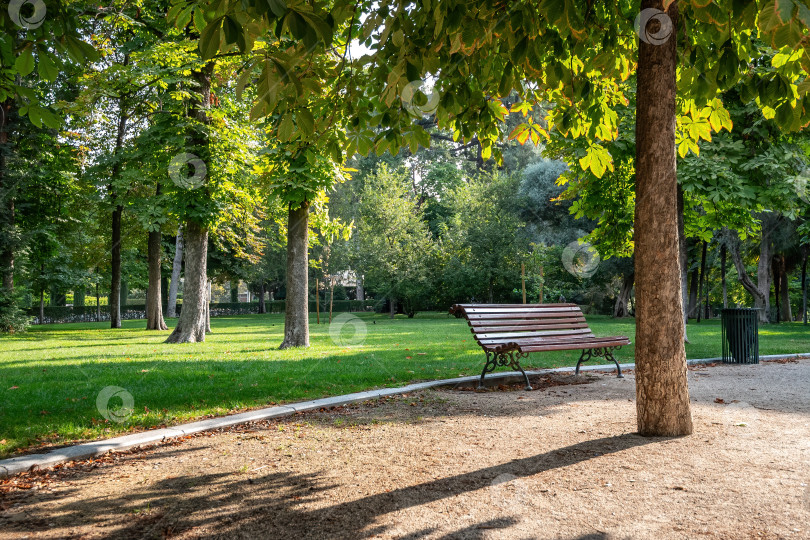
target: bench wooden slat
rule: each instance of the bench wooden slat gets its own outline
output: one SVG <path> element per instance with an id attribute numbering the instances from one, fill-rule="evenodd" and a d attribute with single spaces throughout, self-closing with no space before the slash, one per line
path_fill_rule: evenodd
<path id="1" fill-rule="evenodd" d="M 482 328 L 490 326 L 492 327 L 503 326 L 533 326 L 552 327 L 558 324 L 564 325 L 579 324 L 587 324 L 586 319 L 581 315 L 576 317 L 545 319 L 479 319 L 469 320 L 469 325 L 473 327 L 478 331 L 482 331 Z"/>
<path id="2" fill-rule="evenodd" d="M 483 343 L 478 344 L 486 350 L 494 351 L 506 345 L 512 344 L 522 352 L 539 352 L 559 350 L 579 350 L 606 347 L 615 347 L 630 344 L 625 340 L 606 339 L 593 336 L 586 339 L 573 341 L 569 340 L 549 340 L 532 343 L 530 342 L 522 342 L 518 340 L 504 340 L 503 342 Z"/>
<path id="3" fill-rule="evenodd" d="M 536 338 L 560 336 L 572 336 L 593 335 L 591 330 L 586 325 L 584 328 L 535 331 L 525 332 L 484 333 L 476 333 L 476 339 L 481 342 L 493 339 L 500 339 L 526 340 L 532 338 Z"/>
<path id="4" fill-rule="evenodd" d="M 529 319 L 540 320 L 547 319 L 551 317 L 556 318 L 576 318 L 581 317 L 581 312 L 578 313 L 574 312 L 568 313 L 562 312 L 550 312 L 549 314 L 537 313 L 525 313 L 519 314 L 497 313 L 472 313 L 467 315 L 468 320 L 485 320 L 489 319 L 496 320 L 513 320 L 517 319 L 522 320 Z"/>
<path id="5" fill-rule="evenodd" d="M 582 313 L 577 307 L 562 307 L 544 308 L 537 307 L 533 308 L 520 309 L 498 308 L 469 308 L 464 310 L 468 315 L 477 314 L 502 314 L 519 315 L 531 313 L 543 314 L 552 313 L 567 313 L 565 312 Z"/>
<path id="6" fill-rule="evenodd" d="M 471 308 L 514 308 L 516 309 L 526 307 L 530 308 L 533 307 L 571 307 L 579 309 L 579 305 L 572 303 L 550 303 L 546 304 L 456 304 L 450 309 L 458 308 L 462 308 L 466 309 Z"/>
<path id="7" fill-rule="evenodd" d="M 525 325 L 521 326 L 485 326 L 475 327 L 476 333 L 490 333 L 530 331 L 564 329 L 569 329 L 588 328 L 587 323 L 581 322 L 583 323 L 567 324 L 555 324 L 538 326 L 536 325 L 529 326 Z"/>
<path id="8" fill-rule="evenodd" d="M 597 339 L 587 342 L 577 343 L 578 346 L 572 348 L 571 343 L 558 343 L 538 345 L 525 345 L 520 347 L 522 352 L 539 352 L 561 350 L 575 350 L 608 347 L 614 347 L 618 346 L 629 345 L 629 340 L 619 341 L 621 340 L 604 340 Z"/>

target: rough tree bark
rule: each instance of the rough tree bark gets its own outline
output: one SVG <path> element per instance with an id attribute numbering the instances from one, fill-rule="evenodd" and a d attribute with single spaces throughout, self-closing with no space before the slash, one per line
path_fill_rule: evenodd
<path id="1" fill-rule="evenodd" d="M 119 196 L 114 185 L 121 169 L 120 164 L 116 159 L 111 172 L 111 182 L 109 186 L 109 191 L 113 208 L 111 219 L 111 283 L 109 301 L 111 328 L 121 328 L 121 220 L 123 212 L 123 206 L 118 202 Z M 116 158 L 120 157 L 126 133 L 128 118 L 125 97 L 118 97 L 118 104 L 119 114 L 115 145 L 113 154 Z M 124 65 L 128 65 L 129 55 L 124 57 Z"/>
<path id="2" fill-rule="evenodd" d="M 616 299 L 616 302 L 614 306 L 613 316 L 616 318 L 621 318 L 629 316 L 629 302 L 634 283 L 634 272 L 630 272 L 623 276 L 622 286 L 619 294 Z"/>
<path id="3" fill-rule="evenodd" d="M 763 223 L 760 245 L 760 255 L 757 270 L 757 283 L 754 283 L 746 271 L 740 251 L 740 241 L 736 233 L 731 233 L 729 244 L 729 251 L 741 284 L 754 298 L 755 307 L 759 309 L 758 314 L 759 321 L 763 323 L 770 323 L 770 272 L 771 250 L 770 233 Z"/>
<path id="4" fill-rule="evenodd" d="M 789 272 L 793 270 L 793 264 L 789 269 L 787 259 L 785 255 L 779 255 L 777 264 L 779 289 L 779 316 L 781 321 L 791 322 L 793 320 L 792 311 L 790 300 L 789 281 Z M 778 279 L 775 273 L 774 279 Z"/>
<path id="5" fill-rule="evenodd" d="M 210 314 L 210 304 L 212 300 L 212 293 L 213 283 L 211 279 L 207 283 L 207 289 L 205 309 L 205 334 L 211 334 L 212 332 L 210 321 L 211 317 Z"/>
<path id="6" fill-rule="evenodd" d="M 637 82 L 636 159 L 637 193 L 635 216 L 636 308 L 636 380 L 638 424 L 639 434 L 646 436 L 678 436 L 691 434 L 693 429 L 690 408 L 684 342 L 683 307 L 679 253 L 675 130 L 676 110 L 676 42 L 674 35 L 659 46 L 640 41 Z M 678 3 L 673 1 L 665 11 L 674 28 L 678 29 Z M 643 0 L 641 7 L 663 9 L 662 0 Z"/>
<path id="7" fill-rule="evenodd" d="M 309 347 L 308 284 L 308 218 L 310 206 L 310 202 L 306 201 L 297 208 L 290 204 L 288 214 L 288 231 L 286 276 L 287 290 L 285 317 L 285 336 L 280 348 Z"/>
<path id="8" fill-rule="evenodd" d="M 258 304 L 258 314 L 265 314 L 266 312 L 265 295 L 266 297 L 266 284 L 263 282 L 261 282 L 260 287 L 260 296 Z"/>
<path id="9" fill-rule="evenodd" d="M 150 231 L 148 237 L 147 260 L 148 258 L 148 282 L 146 304 L 147 330 L 167 330 L 163 315 L 162 306 L 161 260 L 162 252 L 162 235 L 159 229 L 156 231 Z M 158 184 L 156 191 L 156 195 L 160 195 L 160 184 Z"/>
<path id="10" fill-rule="evenodd" d="M 356 278 L 356 300 L 365 301 L 363 284 L 362 280 L 362 276 L 358 274 Z"/>
<path id="11" fill-rule="evenodd" d="M 688 250 L 687 241 L 685 235 L 684 208 L 684 197 L 682 188 L 679 183 L 677 187 L 677 216 L 679 256 L 679 265 L 681 278 L 682 298 L 682 305 L 687 306 L 687 288 L 688 270 L 687 266 L 688 258 Z M 688 320 L 688 314 L 686 310 L 683 310 L 684 342 L 689 343 L 687 330 Z"/>
<path id="12" fill-rule="evenodd" d="M 15 220 L 15 203 L 14 190 L 9 181 L 6 172 L 6 157 L 9 143 L 8 122 L 15 101 L 11 98 L 7 98 L 0 106 L 0 198 L 6 207 L 1 210 L 2 218 L 0 225 L 4 230 L 2 242 L 0 242 L 0 270 L 2 274 L 2 287 L 5 292 L 12 293 L 14 288 L 15 240 L 14 236 Z"/>
<path id="13" fill-rule="evenodd" d="M 695 268 L 690 274 L 689 287 L 688 302 L 686 311 L 687 315 L 687 318 L 696 318 L 698 295 L 699 269 Z"/>
<path id="14" fill-rule="evenodd" d="M 801 285 L 802 287 L 802 312 L 803 322 L 806 326 L 808 323 L 808 313 L 807 290 L 808 285 L 807 274 L 808 261 L 810 248 L 805 248 L 804 257 L 802 265 Z"/>
<path id="15" fill-rule="evenodd" d="M 171 279 L 169 287 L 169 291 L 167 309 L 167 317 L 176 317 L 177 297 L 182 266 L 184 245 L 183 242 L 183 230 L 181 225 L 177 233 L 174 258 L 173 263 Z"/>
<path id="16" fill-rule="evenodd" d="M 724 309 L 728 307 L 727 296 L 726 268 L 727 264 L 727 247 L 725 241 L 721 246 L 721 275 L 722 289 L 723 307 Z"/>
<path id="17" fill-rule="evenodd" d="M 706 262 L 708 242 L 704 241 L 703 243 L 701 256 L 700 271 L 697 294 L 696 315 L 698 324 L 701 321 L 702 315 L 703 288 L 704 286 L 706 270 Z"/>
<path id="18" fill-rule="evenodd" d="M 233 303 L 239 303 L 238 281 L 231 280 L 229 284 L 230 302 Z"/>
<path id="19" fill-rule="evenodd" d="M 183 225 L 185 248 L 185 270 L 183 306 L 176 326 L 166 343 L 202 342 L 209 327 L 207 262 L 208 230 L 207 225 L 188 217 Z M 198 124 L 190 136 L 192 152 L 205 162 L 210 156 L 208 126 L 210 122 L 208 112 L 211 106 L 211 87 L 214 63 L 209 61 L 202 69 L 193 72 L 192 76 L 197 84 L 194 98 L 191 103 L 188 115 Z"/>
<path id="20" fill-rule="evenodd" d="M 123 207 L 119 205 L 115 205 L 112 213 L 111 234 L 111 283 L 109 300 L 110 318 L 111 328 L 121 328 L 121 219 L 123 211 Z"/>
<path id="21" fill-rule="evenodd" d="M 184 224 L 186 258 L 183 305 L 177 325 L 171 335 L 167 338 L 166 343 L 177 343 L 200 342 L 205 341 L 207 305 L 207 257 L 208 229 L 190 220 Z"/>

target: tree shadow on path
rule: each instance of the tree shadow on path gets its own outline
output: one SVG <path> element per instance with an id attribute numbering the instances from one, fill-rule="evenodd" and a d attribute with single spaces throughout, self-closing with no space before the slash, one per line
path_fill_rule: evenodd
<path id="1" fill-rule="evenodd" d="M 338 485 L 324 481 L 325 473 L 313 474 L 273 473 L 258 477 L 239 474 L 217 473 L 169 478 L 113 497 L 106 496 L 69 502 L 59 506 L 59 511 L 46 516 L 40 507 L 29 508 L 26 520 L 15 523 L 1 523 L 12 530 L 29 532 L 48 531 L 58 537 L 71 537 L 72 528 L 94 525 L 94 534 L 104 538 L 161 538 L 181 534 L 210 536 L 283 539 L 364 538 L 395 533 L 379 519 L 388 514 L 489 488 L 500 475 L 523 478 L 588 461 L 594 457 L 618 453 L 628 449 L 665 440 L 661 438 L 645 438 L 635 434 L 625 434 L 582 442 L 540 454 L 385 492 L 378 492 L 349 501 L 330 503 L 330 498 L 349 489 L 345 481 Z M 424 524 L 413 524 L 397 519 L 397 531 L 411 526 L 412 532 L 403 531 L 396 536 L 415 539 L 445 534 L 439 538 L 482 538 L 488 529 L 507 529 L 517 523 L 512 517 L 502 516 L 447 533 L 445 522 L 424 529 Z M 58 491 L 53 494 L 54 501 L 60 496 Z"/>

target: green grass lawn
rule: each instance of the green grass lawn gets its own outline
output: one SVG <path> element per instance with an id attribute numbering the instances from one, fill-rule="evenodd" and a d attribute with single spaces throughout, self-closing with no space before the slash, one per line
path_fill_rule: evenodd
<path id="1" fill-rule="evenodd" d="M 255 315 L 213 319 L 213 332 L 203 344 L 163 345 L 167 332 L 146 332 L 144 321 L 125 321 L 123 330 L 110 330 L 107 323 L 70 324 L 35 326 L 27 334 L 0 337 L 0 456 L 4 457 L 28 448 L 110 436 L 114 434 L 279 403 L 335 395 L 385 386 L 400 386 L 411 381 L 454 377 L 481 373 L 483 354 L 472 338 L 465 321 L 438 314 L 423 313 L 412 319 L 360 314 L 368 333 L 360 344 L 340 346 L 331 339 L 328 324 L 317 325 L 311 320 L 311 348 L 304 350 L 276 350 L 282 339 L 283 315 Z M 760 354 L 810 352 L 810 329 L 797 323 L 761 327 Z M 110 422 L 103 417 L 95 403 L 100 392 L 107 386 L 123 387 L 134 399 L 134 413 L 123 423 Z M 718 320 L 689 325 L 691 344 L 686 347 L 689 359 L 720 356 L 720 330 Z M 596 335 L 628 335 L 633 341 L 635 332 L 633 319 L 618 321 L 594 315 L 588 319 Z M 529 367 L 555 367 L 575 364 L 580 352 L 534 353 L 525 364 Z M 632 362 L 634 351 L 632 344 L 615 354 L 620 362 Z M 347 324 L 342 336 L 352 342 L 352 330 Z M 113 410 L 123 402 L 118 396 L 108 403 Z"/>

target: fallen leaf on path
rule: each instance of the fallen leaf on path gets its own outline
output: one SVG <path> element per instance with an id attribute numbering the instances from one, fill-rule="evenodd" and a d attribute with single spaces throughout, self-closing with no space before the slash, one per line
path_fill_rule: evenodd
<path id="1" fill-rule="evenodd" d="M 724 399 L 720 398 L 715 398 L 714 402 L 720 404 L 725 404 L 725 403 Z"/>

